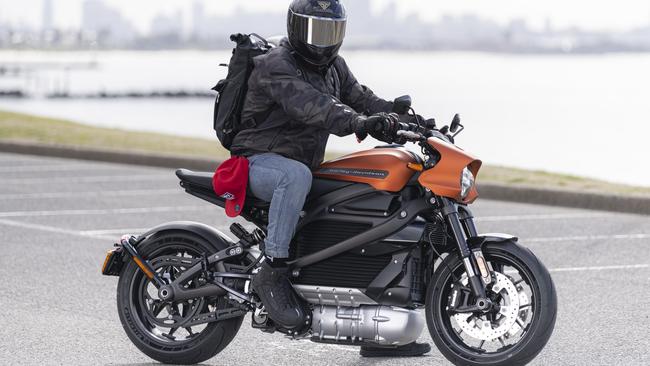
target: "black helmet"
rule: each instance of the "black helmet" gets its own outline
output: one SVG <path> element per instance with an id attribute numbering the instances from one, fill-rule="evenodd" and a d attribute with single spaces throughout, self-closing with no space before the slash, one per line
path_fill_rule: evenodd
<path id="1" fill-rule="evenodd" d="M 289 8 L 287 23 L 289 41 L 298 54 L 307 62 L 319 66 L 327 65 L 335 59 L 343 42 L 345 35 L 347 16 L 345 8 L 340 0 L 294 0 Z"/>

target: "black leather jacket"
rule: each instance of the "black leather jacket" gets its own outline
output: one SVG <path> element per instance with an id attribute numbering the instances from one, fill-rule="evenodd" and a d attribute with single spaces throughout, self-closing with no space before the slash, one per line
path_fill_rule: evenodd
<path id="1" fill-rule="evenodd" d="M 391 111 L 394 104 L 378 97 L 368 88 L 360 84 L 352 74 L 342 57 L 338 56 L 330 66 L 318 69 L 301 61 L 296 57 L 289 43 L 285 39 L 280 45 L 268 53 L 254 59 L 254 69 L 249 80 L 248 91 L 242 113 L 242 124 L 253 127 L 242 131 L 235 137 L 231 149 L 233 155 L 250 156 L 262 153 L 271 152 L 299 161 L 316 170 L 323 161 L 329 134 L 344 136 L 354 133 L 354 123 L 361 114 L 371 114 Z"/>

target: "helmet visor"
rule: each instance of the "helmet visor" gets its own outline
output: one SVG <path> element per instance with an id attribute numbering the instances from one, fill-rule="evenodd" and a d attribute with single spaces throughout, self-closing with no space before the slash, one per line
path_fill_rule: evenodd
<path id="1" fill-rule="evenodd" d="M 289 11 L 289 30 L 291 34 L 299 40 L 307 44 L 318 47 L 331 47 L 342 43 L 345 35 L 346 25 L 346 19 L 335 19 L 320 17 L 302 15 Z"/>

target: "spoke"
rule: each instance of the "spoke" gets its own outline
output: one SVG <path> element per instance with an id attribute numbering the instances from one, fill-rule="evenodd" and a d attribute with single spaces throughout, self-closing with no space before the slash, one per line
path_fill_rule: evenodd
<path id="1" fill-rule="evenodd" d="M 194 333 L 191 328 L 192 327 L 187 327 L 183 328 L 189 333 L 189 338 L 193 337 L 198 334 L 196 333 Z"/>
<path id="2" fill-rule="evenodd" d="M 499 337 L 498 339 L 502 346 L 505 347 L 506 347 L 506 345 L 503 339 L 503 337 Z"/>
<path id="3" fill-rule="evenodd" d="M 515 287 L 516 286 L 521 283 L 525 281 L 524 280 L 523 278 L 519 280 L 515 282 L 514 283 Z"/>
<path id="4" fill-rule="evenodd" d="M 519 309 L 519 310 L 526 309 L 532 306 L 531 304 L 524 304 L 526 305 L 521 305 Z"/>
<path id="5" fill-rule="evenodd" d="M 169 315 L 180 315 L 177 304 L 171 304 L 170 307 L 171 309 L 169 313 L 171 314 Z"/>
<path id="6" fill-rule="evenodd" d="M 518 319 L 517 317 L 516 322 L 522 329 L 522 330 L 524 329 L 524 325 L 523 321 L 519 318 Z"/>
<path id="7" fill-rule="evenodd" d="M 145 299 L 146 300 L 150 300 L 154 301 L 157 299 L 153 299 L 145 287 L 144 293 Z"/>
<path id="8" fill-rule="evenodd" d="M 158 316 L 162 311 L 162 310 L 166 308 L 167 305 L 162 302 L 163 301 L 158 300 L 154 300 L 154 302 L 151 306 L 151 311 L 154 316 L 154 317 L 158 317 Z"/>
<path id="9" fill-rule="evenodd" d="M 481 343 L 480 343 L 478 348 L 481 349 L 483 349 L 483 347 L 486 341 L 484 340 L 482 340 Z"/>
<path id="10" fill-rule="evenodd" d="M 163 333 L 163 336 L 171 340 L 175 340 L 177 338 L 172 335 L 178 330 L 178 327 L 174 328 L 171 328 L 168 334 Z"/>

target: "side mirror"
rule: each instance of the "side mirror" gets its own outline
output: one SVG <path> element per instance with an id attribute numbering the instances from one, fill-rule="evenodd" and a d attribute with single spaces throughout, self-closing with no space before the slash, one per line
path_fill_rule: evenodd
<path id="1" fill-rule="evenodd" d="M 451 123 L 449 130 L 452 133 L 456 133 L 456 132 L 461 125 L 461 120 L 459 114 L 455 114 L 455 115 Z"/>
<path id="2" fill-rule="evenodd" d="M 412 100 L 410 96 L 406 95 L 399 97 L 394 100 L 393 111 L 394 112 L 398 114 L 403 115 L 407 114 L 410 109 L 412 104 Z"/>

